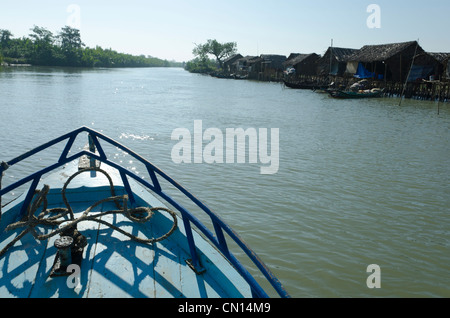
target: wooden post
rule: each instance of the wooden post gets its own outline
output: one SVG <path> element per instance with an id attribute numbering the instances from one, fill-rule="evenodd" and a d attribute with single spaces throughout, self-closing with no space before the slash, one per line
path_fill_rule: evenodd
<path id="1" fill-rule="evenodd" d="M 333 39 L 331 39 L 331 45 L 329 50 L 330 56 L 330 63 L 329 65 L 330 69 L 328 73 L 329 76 L 331 76 L 332 69 L 332 65 L 333 49 Z"/>
<path id="2" fill-rule="evenodd" d="M 407 83 L 409 77 L 413 66 L 419 44 L 419 43 L 417 40 L 415 50 L 411 64 L 408 74 L 405 80 L 405 83 L 403 87 L 402 93 L 400 97 L 399 107 L 400 105 L 401 107 L 402 97 L 403 99 L 403 94 L 405 90 Z M 402 55 L 400 55 L 400 71 L 401 69 L 401 59 Z"/>
<path id="3" fill-rule="evenodd" d="M 437 115 L 441 114 L 440 113 L 440 97 L 438 100 L 437 111 Z"/>
<path id="4" fill-rule="evenodd" d="M 375 62 L 373 71 L 374 75 L 373 79 L 374 78 L 376 81 L 377 79 L 376 74 L 376 70 L 377 62 Z"/>

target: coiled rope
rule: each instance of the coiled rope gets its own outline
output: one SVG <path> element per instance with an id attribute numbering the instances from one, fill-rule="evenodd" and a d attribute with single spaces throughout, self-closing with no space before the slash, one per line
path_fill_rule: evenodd
<path id="1" fill-rule="evenodd" d="M 111 178 L 104 170 L 95 167 L 91 167 L 79 171 L 72 175 L 65 183 L 62 189 L 62 196 L 66 208 L 57 208 L 47 209 L 47 195 L 50 189 L 49 185 L 44 185 L 43 190 L 35 190 L 35 200 L 28 206 L 26 215 L 21 221 L 8 225 L 4 231 L 8 231 L 23 227 L 26 228 L 0 251 L 0 258 L 7 252 L 6 251 L 29 232 L 38 240 L 45 240 L 55 235 L 75 228 L 78 223 L 86 221 L 94 221 L 107 226 L 137 242 L 147 244 L 151 244 L 162 241 L 171 235 L 177 227 L 177 216 L 172 210 L 162 207 L 139 207 L 131 209 L 127 208 L 128 195 L 118 196 L 115 195 L 114 186 Z M 81 216 L 75 219 L 72 209 L 66 197 L 66 189 L 70 182 L 77 176 L 83 172 L 95 171 L 103 173 L 108 179 L 110 185 L 111 197 L 106 198 L 95 203 L 86 209 Z M 170 214 L 173 219 L 173 224 L 170 230 L 165 234 L 157 238 L 144 239 L 129 233 L 112 224 L 101 219 L 102 216 L 113 214 L 122 214 L 132 221 L 143 224 L 149 221 L 153 216 L 156 211 L 164 211 Z M 113 201 L 118 209 L 89 215 L 92 209 L 101 204 L 109 201 Z M 37 234 L 36 226 L 58 226 L 64 222 L 65 224 L 47 234 Z M 41 213 L 36 217 L 35 213 L 42 204 L 43 205 Z M 70 220 L 63 218 L 69 213 Z M 50 217 L 45 217 L 53 213 L 59 213 Z M 144 215 L 147 214 L 144 218 L 137 215 Z"/>

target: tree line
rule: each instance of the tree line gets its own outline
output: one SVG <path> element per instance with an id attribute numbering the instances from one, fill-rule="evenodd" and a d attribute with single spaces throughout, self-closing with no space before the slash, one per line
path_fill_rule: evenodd
<path id="1" fill-rule="evenodd" d="M 8 30 L 0 29 L 0 63 L 3 62 L 11 64 L 30 64 L 40 66 L 60 66 L 83 67 L 182 67 L 181 63 L 164 60 L 154 57 L 141 55 L 137 56 L 118 52 L 111 49 L 104 49 L 98 45 L 94 48 L 86 47 L 81 39 L 80 30 L 67 26 L 63 27 L 58 34 L 55 35 L 48 29 L 34 25 L 28 37 L 17 38 L 13 38 L 13 34 Z"/>

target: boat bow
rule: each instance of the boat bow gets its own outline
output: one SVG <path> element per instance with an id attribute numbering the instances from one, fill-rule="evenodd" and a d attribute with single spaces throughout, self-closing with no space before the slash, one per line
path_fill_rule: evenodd
<path id="1" fill-rule="evenodd" d="M 0 237 L 0 265 L 3 269 L 0 278 L 0 294 L 46 297 L 55 295 L 55 291 L 44 292 L 57 282 L 45 276 L 49 270 L 56 275 L 73 263 L 92 269 L 81 274 L 89 283 L 89 289 L 79 290 L 77 294 L 59 293 L 59 297 L 96 297 L 123 297 L 123 290 L 127 290 L 126 295 L 134 297 L 160 296 L 154 289 L 143 291 L 142 286 L 155 286 L 162 282 L 171 297 L 206 297 L 212 295 L 216 297 L 269 297 L 267 293 L 228 248 L 227 239 L 231 239 L 247 256 L 281 297 L 290 297 L 280 282 L 260 259 L 230 226 L 191 193 L 160 169 L 144 158 L 116 141 L 90 128 L 81 127 L 0 165 L 0 176 L 10 167 L 56 144 L 65 143 L 62 152 L 54 163 L 2 189 L 0 177 L 0 198 L 5 194 L 26 184 L 31 184 L 22 196 L 4 207 L 0 227 L 7 230 Z M 102 147 L 104 143 L 117 147 L 142 163 L 148 172 L 149 181 L 109 159 Z M 212 224 L 213 232 L 193 214 L 178 200 L 173 199 L 159 182 L 163 179 L 208 216 Z M 30 287 L 25 293 L 14 293 L 14 274 L 22 268 L 22 284 L 41 284 L 43 294 L 36 294 L 37 288 Z M 188 285 L 181 272 L 198 283 L 201 276 L 205 287 L 191 294 L 177 284 Z M 81 133 L 87 133 L 90 146 L 72 155 L 71 150 L 75 140 Z M 161 259 L 166 255 L 167 268 L 159 274 L 159 269 L 150 270 L 143 265 L 150 259 Z M 220 291 L 211 292 L 212 281 L 207 281 L 205 271 L 219 280 Z M 136 280 L 142 270 L 154 273 L 143 278 L 138 285 Z M 84 167 L 73 166 L 73 162 L 84 157 Z M 70 246 L 72 260 L 66 261 L 65 250 Z M 27 268 L 22 260 L 37 260 Z M 42 178 L 50 183 L 38 190 Z M 176 266 L 176 274 L 171 273 L 169 264 Z M 173 208 L 169 209 L 157 197 L 161 198 Z M 36 244 L 36 240 L 47 240 L 47 244 Z M 23 279 L 28 275 L 36 275 L 32 280 Z M 144 284 L 150 277 L 157 282 Z M 62 172 L 46 175 L 60 168 Z M 175 255 L 180 245 L 182 255 Z M 96 241 L 95 245 L 87 245 L 87 241 Z M 157 222 L 158 226 L 148 225 L 152 222 Z M 110 263 L 111 258 L 115 258 L 116 262 Z M 129 267 L 134 273 L 127 273 Z M 102 178 L 95 174 L 108 176 Z M 63 177 L 67 180 L 61 185 Z M 184 268 L 190 268 L 188 274 Z M 175 278 L 181 281 L 174 283 Z M 87 186 L 81 184 L 88 181 Z M 91 200 L 105 198 L 99 201 Z"/>

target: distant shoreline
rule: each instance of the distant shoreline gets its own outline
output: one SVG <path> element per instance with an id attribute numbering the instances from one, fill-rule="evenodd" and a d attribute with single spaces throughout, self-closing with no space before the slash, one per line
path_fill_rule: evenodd
<path id="1" fill-rule="evenodd" d="M 68 26 L 63 27 L 59 33 L 55 35 L 50 31 L 42 27 L 34 26 L 31 30 L 30 37 L 14 38 L 12 33 L 8 30 L 0 29 L 0 65 L 8 64 L 41 66 L 96 67 L 114 68 L 123 67 L 131 68 L 144 67 L 183 67 L 184 62 L 169 61 L 148 55 L 135 55 L 118 52 L 110 48 L 103 48 L 99 46 L 91 47 L 87 47 L 82 41 L 79 30 Z"/>
<path id="2" fill-rule="evenodd" d="M 112 69 L 127 68 L 132 69 L 153 68 L 179 68 L 184 69 L 184 67 L 182 66 L 108 66 L 110 67 L 102 66 L 75 66 L 53 65 L 36 65 L 30 64 L 2 63 L 0 67 L 10 67 L 14 68 L 27 67 L 39 67 L 60 68 L 82 69 Z"/>

